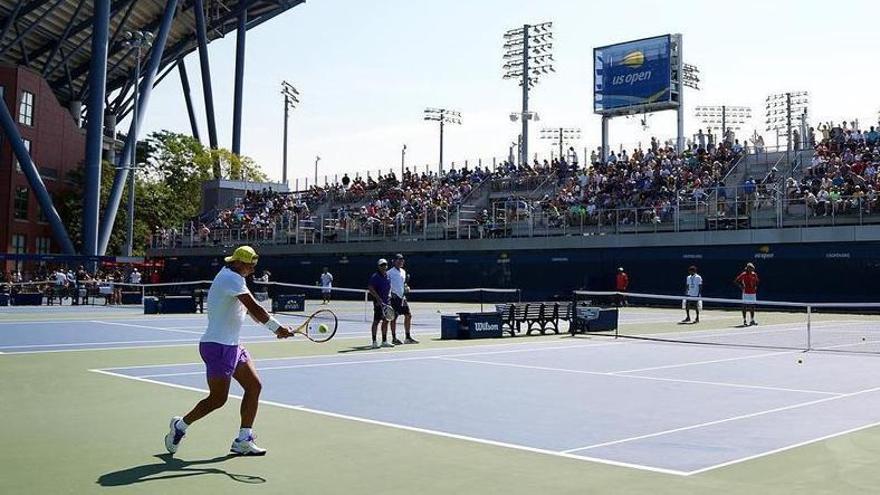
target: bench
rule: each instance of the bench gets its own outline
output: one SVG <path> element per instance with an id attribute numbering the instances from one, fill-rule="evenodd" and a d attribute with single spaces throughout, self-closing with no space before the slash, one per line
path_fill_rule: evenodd
<path id="1" fill-rule="evenodd" d="M 512 335 L 521 332 L 523 323 L 526 327 L 526 335 L 531 335 L 533 331 L 539 331 L 542 335 L 546 335 L 548 330 L 552 330 L 555 334 L 559 334 L 559 321 L 570 321 L 572 312 L 571 303 L 565 302 L 530 302 L 528 303 L 519 303 L 497 304 L 496 311 L 502 316 L 502 327 Z"/>

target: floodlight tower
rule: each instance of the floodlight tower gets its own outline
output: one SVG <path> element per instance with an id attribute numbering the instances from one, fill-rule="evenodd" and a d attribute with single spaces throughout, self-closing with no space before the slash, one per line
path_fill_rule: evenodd
<path id="1" fill-rule="evenodd" d="M 281 93 L 284 97 L 284 114 L 283 137 L 283 177 L 282 179 L 285 186 L 288 182 L 287 176 L 288 168 L 288 129 L 289 111 L 295 108 L 300 102 L 298 98 L 299 94 L 298 90 L 287 81 L 282 81 L 282 86 Z"/>
<path id="2" fill-rule="evenodd" d="M 511 120 L 521 119 L 522 123 L 522 142 L 520 160 L 524 163 L 528 163 L 528 120 L 538 120 L 537 114 L 528 111 L 529 92 L 539 81 L 538 76 L 554 72 L 552 51 L 553 45 L 552 21 L 535 25 L 524 24 L 521 28 L 509 30 L 503 35 L 504 41 L 503 47 L 504 51 L 503 59 L 504 79 L 520 78 L 519 84 L 522 89 L 522 111 L 518 114 L 511 114 Z"/>
<path id="3" fill-rule="evenodd" d="M 439 150 L 439 172 L 442 176 L 443 170 L 444 133 L 444 124 L 452 124 L 461 125 L 462 123 L 460 112 L 443 108 L 428 108 L 424 110 L 423 120 L 439 122 L 440 141 Z"/>
<path id="4" fill-rule="evenodd" d="M 808 117 L 809 95 L 808 91 L 796 91 L 769 95 L 765 100 L 766 130 L 776 132 L 778 144 L 779 131 L 785 129 L 787 138 L 786 159 L 789 165 L 791 164 L 790 153 L 792 149 L 792 143 L 793 120 L 797 120 L 802 126 L 806 126 Z"/>
<path id="5" fill-rule="evenodd" d="M 134 51 L 136 62 L 133 74 L 133 91 L 132 130 L 133 134 L 129 157 L 123 157 L 123 161 L 128 161 L 126 166 L 129 170 L 129 185 L 127 233 L 125 247 L 125 255 L 131 257 L 133 252 L 134 232 L 135 175 L 137 159 L 137 136 L 139 131 L 138 108 L 138 102 L 139 94 L 137 82 L 140 76 L 142 55 L 152 47 L 155 35 L 147 31 L 125 31 L 122 45 Z"/>
<path id="6" fill-rule="evenodd" d="M 540 139 L 551 140 L 551 145 L 558 146 L 560 160 L 564 157 L 563 147 L 581 138 L 581 128 L 568 128 L 560 127 L 558 128 L 543 128 L 541 131 Z"/>
<path id="7" fill-rule="evenodd" d="M 708 129 L 720 130 L 721 136 L 725 135 L 728 129 L 739 130 L 752 118 L 751 107 L 739 106 L 715 105 L 717 106 L 696 106 L 694 116 Z"/>
<path id="8" fill-rule="evenodd" d="M 684 126 L 684 114 L 685 110 L 684 103 L 684 86 L 696 90 L 700 90 L 699 84 L 701 80 L 699 76 L 700 72 L 699 68 L 694 65 L 682 62 L 681 69 L 681 83 L 682 87 L 679 93 L 679 104 L 677 112 L 677 137 L 678 141 L 677 146 L 679 152 L 683 152 L 685 147 Z M 681 56 L 681 47 L 679 47 L 679 56 Z"/>

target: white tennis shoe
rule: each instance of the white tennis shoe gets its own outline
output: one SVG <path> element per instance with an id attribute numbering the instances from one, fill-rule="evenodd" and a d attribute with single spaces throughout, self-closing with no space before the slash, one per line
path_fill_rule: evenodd
<path id="1" fill-rule="evenodd" d="M 176 427 L 178 421 L 183 419 L 179 416 L 171 417 L 170 426 L 169 424 L 170 431 L 165 437 L 165 446 L 167 451 L 172 454 L 176 453 L 180 442 L 185 435 L 185 432 L 180 430 Z"/>
<path id="2" fill-rule="evenodd" d="M 251 435 L 247 439 L 243 440 L 235 439 L 232 444 L 230 450 L 232 453 L 244 456 L 262 456 L 266 454 L 268 450 L 258 447 L 254 442 L 255 436 Z"/>

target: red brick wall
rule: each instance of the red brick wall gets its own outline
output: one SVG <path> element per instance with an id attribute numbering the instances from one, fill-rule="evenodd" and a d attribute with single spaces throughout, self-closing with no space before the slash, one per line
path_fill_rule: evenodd
<path id="1" fill-rule="evenodd" d="M 83 165 L 85 150 L 85 130 L 78 128 L 69 111 L 58 103 L 50 87 L 38 74 L 26 68 L 0 67 L 0 83 L 5 87 L 6 103 L 14 119 L 18 122 L 19 107 L 23 90 L 34 94 L 33 126 L 18 125 L 22 137 L 31 141 L 31 156 L 38 169 L 55 169 L 56 180 L 41 172 L 46 188 L 53 197 L 63 190 L 72 187 L 65 180 L 67 173 Z M 23 234 L 27 235 L 27 253 L 37 253 L 37 237 L 53 237 L 48 223 L 38 221 L 40 217 L 40 208 L 32 189 L 23 174 L 16 171 L 14 155 L 5 135 L 0 152 L 0 219 L 6 219 L 0 229 L 0 239 L 5 245 L 6 251 L 11 251 L 12 234 Z M 14 189 L 24 186 L 30 190 L 27 220 L 14 220 Z M 51 245 L 51 252 L 59 252 L 58 247 L 53 238 Z"/>

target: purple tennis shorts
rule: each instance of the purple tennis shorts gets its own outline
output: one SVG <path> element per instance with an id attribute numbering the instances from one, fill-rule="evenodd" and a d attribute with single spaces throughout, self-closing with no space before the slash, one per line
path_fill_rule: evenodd
<path id="1" fill-rule="evenodd" d="M 199 352 L 206 366 L 206 373 L 208 378 L 223 377 L 230 378 L 239 364 L 247 363 L 251 359 L 247 350 L 243 347 L 239 345 L 228 345 L 212 342 L 201 342 L 199 345 Z"/>

